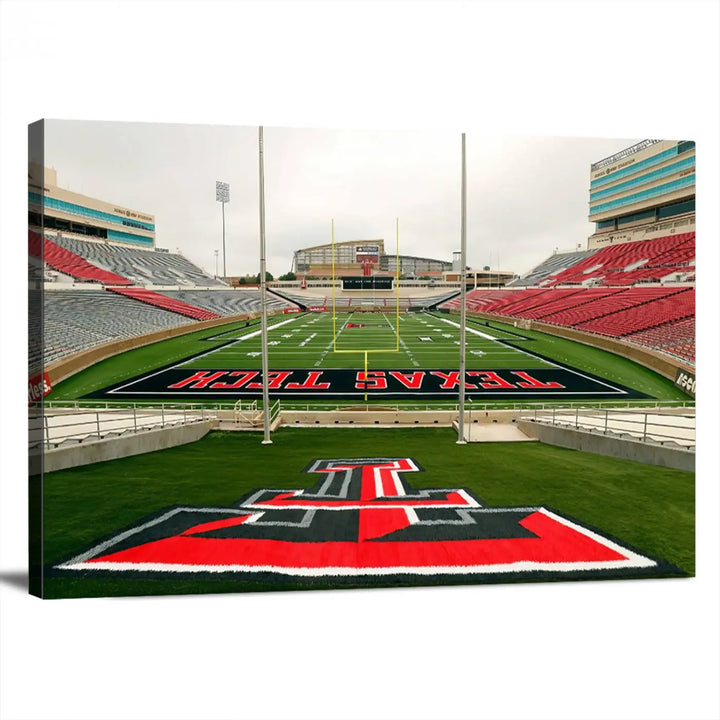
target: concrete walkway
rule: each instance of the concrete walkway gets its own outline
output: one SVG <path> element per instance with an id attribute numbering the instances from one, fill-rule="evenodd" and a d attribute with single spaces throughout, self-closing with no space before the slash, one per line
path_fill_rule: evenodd
<path id="1" fill-rule="evenodd" d="M 676 414 L 666 413 L 642 413 L 630 410 L 617 410 L 588 412 L 563 411 L 559 410 L 554 412 L 554 421 L 557 426 L 585 430 L 591 430 L 605 434 L 627 435 L 639 439 L 649 440 L 660 443 L 671 442 L 684 447 L 695 448 L 695 415 L 686 410 Z M 535 417 L 537 421 L 553 423 L 553 412 L 539 412 L 533 415 L 527 414 L 523 419 Z"/>
<path id="2" fill-rule="evenodd" d="M 526 436 L 515 424 L 509 423 L 464 423 L 464 436 L 466 441 L 471 442 L 537 442 L 537 439 Z M 456 420 L 452 425 L 457 433 L 458 425 Z"/>
<path id="3" fill-rule="evenodd" d="M 60 410 L 56 411 L 46 411 L 44 419 L 39 416 L 29 420 L 29 443 L 31 447 L 37 445 L 56 446 L 64 442 L 74 441 L 78 442 L 89 439 L 100 439 L 112 434 L 116 435 L 189 422 L 197 422 L 204 418 L 201 412 L 166 411 L 160 413 L 156 410 L 120 411 L 116 410 L 80 411 Z"/>

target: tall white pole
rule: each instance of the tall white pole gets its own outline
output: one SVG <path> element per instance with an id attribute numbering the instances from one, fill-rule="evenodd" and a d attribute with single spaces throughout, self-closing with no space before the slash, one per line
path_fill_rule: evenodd
<path id="1" fill-rule="evenodd" d="M 216 181 L 216 201 L 221 202 L 222 206 L 222 239 L 223 261 L 223 279 L 227 278 L 226 261 L 225 224 L 225 215 L 224 208 L 226 202 L 229 202 L 229 184 L 221 181 Z M 217 259 L 217 250 L 216 253 L 216 261 Z"/>
<path id="2" fill-rule="evenodd" d="M 466 219 L 466 166 L 465 133 L 462 133 L 462 166 L 461 197 L 461 270 L 460 274 L 461 286 L 460 321 L 460 347 L 459 370 L 459 402 L 458 435 L 457 444 L 465 444 L 464 429 L 465 385 L 466 372 L 465 367 L 466 341 Z"/>
<path id="3" fill-rule="evenodd" d="M 261 444 L 271 444 L 270 433 L 270 408 L 269 404 L 268 373 L 267 315 L 266 294 L 266 268 L 265 245 L 265 222 L 264 189 L 263 140 L 263 127 L 259 126 L 259 203 L 260 225 L 260 278 L 261 300 L 261 342 L 263 389 L 264 438 Z"/>
<path id="4" fill-rule="evenodd" d="M 222 229 L 223 251 L 223 279 L 227 278 L 226 265 L 225 235 L 225 216 L 224 209 L 225 203 L 223 200 L 222 205 Z"/>

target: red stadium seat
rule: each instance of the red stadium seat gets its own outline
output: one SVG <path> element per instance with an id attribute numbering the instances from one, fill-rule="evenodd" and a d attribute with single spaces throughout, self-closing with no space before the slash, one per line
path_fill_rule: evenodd
<path id="1" fill-rule="evenodd" d="M 127 288 L 112 287 L 107 289 L 122 295 L 127 296 L 148 304 L 198 320 L 208 320 L 222 317 L 221 315 L 189 304 L 146 289 L 133 287 Z"/>
<path id="2" fill-rule="evenodd" d="M 102 283 L 108 285 L 132 285 L 131 281 L 124 277 L 97 267 L 79 256 L 49 240 L 29 230 L 28 232 L 29 254 L 35 257 L 42 257 L 43 261 L 56 270 L 79 280 Z"/>

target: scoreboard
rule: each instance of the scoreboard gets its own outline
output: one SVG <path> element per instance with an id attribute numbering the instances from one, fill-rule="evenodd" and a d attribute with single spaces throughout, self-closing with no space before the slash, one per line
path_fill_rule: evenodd
<path id="1" fill-rule="evenodd" d="M 360 263 L 364 260 L 370 260 L 375 264 L 379 263 L 380 253 L 380 248 L 379 244 L 364 244 L 355 246 L 355 262 Z"/>
<path id="2" fill-rule="evenodd" d="M 341 277 L 343 290 L 393 290 L 393 276 L 350 276 L 350 277 Z"/>

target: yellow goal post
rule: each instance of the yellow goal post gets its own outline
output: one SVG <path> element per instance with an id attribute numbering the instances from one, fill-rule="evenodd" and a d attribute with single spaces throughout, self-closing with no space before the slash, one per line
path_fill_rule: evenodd
<path id="1" fill-rule="evenodd" d="M 335 259 L 336 255 L 335 244 L 334 219 L 331 219 L 331 281 L 333 334 L 332 348 L 334 353 L 364 353 L 366 357 L 366 371 L 367 369 L 367 353 L 377 353 L 400 352 L 399 297 L 399 277 L 400 273 L 399 252 L 399 219 L 396 218 L 395 298 L 395 346 L 391 348 L 372 348 L 338 349 L 337 344 L 338 331 L 337 325 L 336 284 L 337 280 Z"/>

